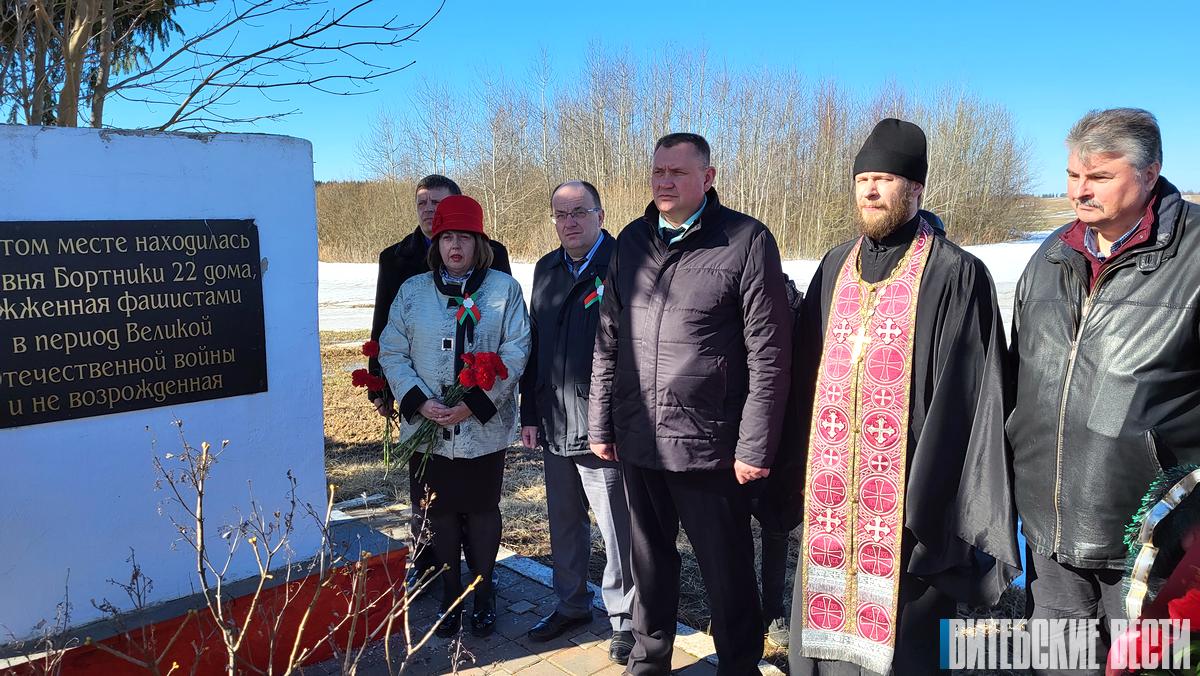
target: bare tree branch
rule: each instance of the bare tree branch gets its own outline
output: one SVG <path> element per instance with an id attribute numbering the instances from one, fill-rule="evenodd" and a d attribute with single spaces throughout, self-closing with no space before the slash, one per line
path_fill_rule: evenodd
<path id="1" fill-rule="evenodd" d="M 279 118 L 279 113 L 247 112 L 241 94 L 255 91 L 269 108 L 287 100 L 266 92 L 301 88 L 336 96 L 353 96 L 377 91 L 371 84 L 409 68 L 414 61 L 392 62 L 394 50 L 412 39 L 443 11 L 444 1 L 422 22 L 402 22 L 394 15 L 368 20 L 368 13 L 388 0 L 355 0 L 343 9 L 326 0 L 256 0 L 228 3 L 217 13 L 217 0 L 9 0 L 0 7 L 0 106 L 21 113 L 27 123 L 44 123 L 50 116 L 56 124 L 73 125 L 83 114 L 93 126 L 107 125 L 105 101 L 111 96 L 142 102 L 164 113 L 154 128 L 165 130 L 192 126 L 199 116 L 222 126 Z M 185 35 L 173 16 L 182 13 L 198 14 L 212 13 L 215 18 L 203 28 Z M 280 35 L 275 23 L 297 16 L 300 29 Z M 228 113 L 203 115 L 209 107 L 227 105 Z"/>

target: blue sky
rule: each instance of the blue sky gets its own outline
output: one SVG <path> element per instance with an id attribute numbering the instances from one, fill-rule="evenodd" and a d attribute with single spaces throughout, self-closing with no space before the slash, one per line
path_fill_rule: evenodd
<path id="1" fill-rule="evenodd" d="M 904 2 L 637 2 L 625 0 L 577 3 L 448 0 L 440 16 L 413 41 L 388 58 L 395 63 L 416 61 L 409 69 L 378 84 L 379 92 L 352 98 L 330 97 L 311 92 L 292 92 L 288 106 L 301 109 L 300 115 L 242 130 L 298 136 L 313 141 L 317 179 L 362 178 L 354 150 L 382 106 L 402 110 L 421 77 L 441 78 L 458 87 L 474 82 L 481 72 L 499 72 L 522 77 L 543 48 L 559 76 L 577 71 L 591 43 L 644 57 L 669 44 L 707 49 L 709 61 L 735 67 L 795 68 L 808 79 L 834 79 L 852 91 L 869 93 L 889 80 L 918 93 L 958 87 L 1010 109 L 1033 152 L 1033 191 L 1064 191 L 1065 154 L 1061 142 L 1071 124 L 1088 109 L 1121 106 L 1144 107 L 1157 115 L 1164 135 L 1164 174 L 1181 188 L 1200 190 L 1200 49 L 1190 33 L 1200 22 L 1200 0 L 1170 0 L 1154 3 L 1116 2 Z M 438 5 L 430 0 L 378 0 L 380 9 L 408 21 L 424 20 Z M 118 126 L 140 126 L 146 118 L 135 106 L 110 106 L 110 121 Z"/>

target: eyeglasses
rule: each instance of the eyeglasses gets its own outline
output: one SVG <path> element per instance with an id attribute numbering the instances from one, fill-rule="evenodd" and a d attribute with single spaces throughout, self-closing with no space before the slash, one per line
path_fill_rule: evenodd
<path id="1" fill-rule="evenodd" d="M 589 214 L 598 212 L 602 210 L 600 207 L 586 209 L 582 208 L 577 208 L 569 212 L 556 211 L 552 213 L 551 220 L 553 224 L 557 225 L 558 221 L 570 218 L 576 221 L 582 220 Z"/>

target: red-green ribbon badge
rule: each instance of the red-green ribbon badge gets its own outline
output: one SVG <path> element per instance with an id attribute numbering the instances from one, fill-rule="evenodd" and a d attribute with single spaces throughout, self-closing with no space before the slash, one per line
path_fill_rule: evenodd
<path id="1" fill-rule="evenodd" d="M 479 309 L 473 300 L 469 295 L 465 295 L 462 299 L 458 299 L 459 305 L 456 315 L 457 323 L 461 324 L 465 321 L 467 317 L 470 317 L 473 323 L 477 324 L 481 317 Z"/>
<path id="2" fill-rule="evenodd" d="M 602 300 L 604 292 L 604 286 L 600 277 L 598 276 L 594 278 L 595 282 L 595 289 L 584 298 L 584 308 L 586 309 Z"/>

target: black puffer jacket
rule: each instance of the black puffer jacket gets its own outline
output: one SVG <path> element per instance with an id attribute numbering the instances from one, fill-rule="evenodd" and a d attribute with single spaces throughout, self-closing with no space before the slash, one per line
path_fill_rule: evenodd
<path id="1" fill-rule="evenodd" d="M 792 321 L 778 249 L 770 232 L 760 221 L 720 205 L 715 189 L 709 191 L 704 211 L 683 240 L 669 246 L 658 235 L 659 213 L 653 205 L 620 233 L 610 266 L 596 341 L 589 411 L 589 438 L 594 443 L 616 443 L 620 459 L 640 467 L 676 471 L 732 468 L 735 458 L 757 467 L 771 467 L 780 435 L 788 389 Z"/>
<path id="2" fill-rule="evenodd" d="M 370 339 L 377 341 L 387 325 L 391 306 L 401 285 L 410 278 L 429 271 L 427 260 L 428 246 L 423 232 L 419 226 L 412 233 L 399 242 L 383 250 L 379 256 L 377 286 Z M 511 275 L 511 268 L 507 250 L 500 242 L 490 241 L 493 252 L 493 262 L 491 268 Z M 389 389 L 382 391 L 368 391 L 368 399 L 384 398 L 390 401 L 395 399 Z M 378 376 L 384 375 L 376 357 L 369 358 L 369 372 Z"/>
<path id="3" fill-rule="evenodd" d="M 1017 369 L 1016 405 L 1005 426 L 1013 451 L 1015 500 L 1029 544 L 1042 555 L 1055 555 L 1063 563 L 1086 568 L 1120 568 L 1124 562 L 1123 531 L 1154 476 L 1164 467 L 1200 459 L 1200 206 L 1184 201 L 1173 186 L 1161 178 L 1156 188 L 1155 222 L 1149 242 L 1118 254 L 1101 272 L 1092 291 L 1088 292 L 1088 262 L 1059 238 L 1064 228 L 1051 235 L 1030 261 L 1016 288 L 1012 343 Z"/>
<path id="4" fill-rule="evenodd" d="M 600 302 L 587 303 L 597 293 L 597 280 L 604 281 L 616 240 L 606 231 L 590 262 L 577 281 L 567 266 L 561 247 L 543 256 L 535 266 L 530 302 L 534 341 L 532 355 L 521 384 L 521 421 L 523 426 L 538 426 L 550 451 L 555 454 L 569 456 L 589 453 L 587 414 L 596 328 L 599 322 Z"/>
<path id="5" fill-rule="evenodd" d="M 781 441 L 771 467 L 771 473 L 759 488 L 761 492 L 754 505 L 753 514 L 764 529 L 779 532 L 789 532 L 798 526 L 802 520 L 806 453 L 802 444 L 787 444 L 787 438 L 806 438 L 809 422 L 805 416 L 792 416 L 784 420 Z M 795 344 L 802 332 L 802 310 L 805 297 L 792 280 L 785 275 L 786 282 L 785 287 L 792 318 L 792 365 L 789 383 L 789 399 L 786 410 L 795 411 L 798 407 L 796 402 L 804 396 L 803 388 L 809 385 L 797 367 L 796 357 L 799 346 Z"/>

